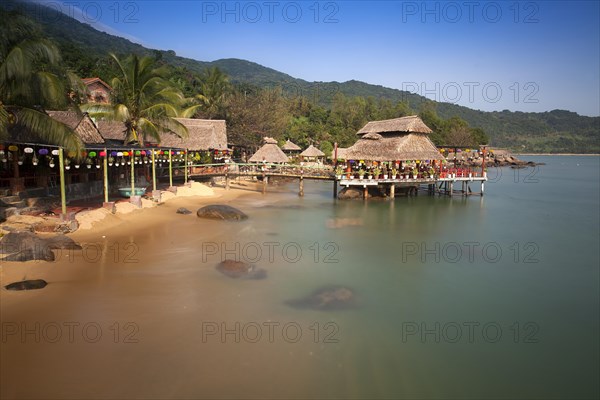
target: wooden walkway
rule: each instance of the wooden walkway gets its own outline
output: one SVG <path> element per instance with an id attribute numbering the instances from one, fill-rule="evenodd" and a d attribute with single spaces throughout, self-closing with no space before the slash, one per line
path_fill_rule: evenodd
<path id="1" fill-rule="evenodd" d="M 428 191 L 433 194 L 456 195 L 466 196 L 471 195 L 484 195 L 484 183 L 488 178 L 478 170 L 470 169 L 453 169 L 443 172 L 432 177 L 414 177 L 398 176 L 393 179 L 368 179 L 350 178 L 346 173 L 341 176 L 335 176 L 331 167 L 321 166 L 307 166 L 268 164 L 210 164 L 202 165 L 188 166 L 190 178 L 211 178 L 220 177 L 225 179 L 225 188 L 229 189 L 231 180 L 240 177 L 255 177 L 261 179 L 263 183 L 262 193 L 267 193 L 269 177 L 280 178 L 299 179 L 299 196 L 304 196 L 304 180 L 333 181 L 333 195 L 337 198 L 338 186 L 349 187 L 362 187 L 364 191 L 364 198 L 368 197 L 368 187 L 380 187 L 388 193 L 391 198 L 395 197 L 395 188 L 414 188 L 415 193 L 423 185 L 427 185 Z M 474 182 L 479 182 L 482 189 L 478 192 L 472 192 L 470 185 Z M 455 191 L 454 184 L 461 184 L 461 189 Z"/>

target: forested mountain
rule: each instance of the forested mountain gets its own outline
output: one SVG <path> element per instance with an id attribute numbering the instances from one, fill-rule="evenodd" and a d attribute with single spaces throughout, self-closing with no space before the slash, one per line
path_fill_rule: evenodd
<path id="1" fill-rule="evenodd" d="M 256 140 L 261 134 L 281 134 L 301 142 L 337 141 L 347 146 L 355 139 L 351 131 L 367 119 L 399 116 L 419 112 L 426 121 L 446 133 L 433 138 L 442 145 L 449 131 L 455 132 L 466 126 L 475 137 L 483 138 L 487 135 L 491 145 L 510 148 L 525 152 L 559 152 L 600 153 L 600 117 L 586 117 L 570 111 L 556 110 L 540 113 L 502 111 L 498 112 L 485 112 L 449 103 L 431 101 L 420 95 L 353 80 L 345 82 L 308 82 L 246 60 L 234 59 L 221 59 L 210 63 L 177 56 L 175 52 L 149 49 L 123 38 L 110 35 L 55 11 L 40 12 L 41 5 L 5 0 L 2 6 L 8 9 L 17 9 L 34 19 L 41 26 L 44 36 L 54 41 L 60 49 L 66 65 L 81 77 L 98 76 L 109 82 L 115 71 L 108 55 L 109 51 L 118 55 L 138 54 L 155 56 L 160 61 L 173 67 L 173 78 L 189 96 L 200 88 L 200 77 L 208 68 L 217 67 L 228 75 L 229 80 L 244 97 L 220 114 L 202 115 L 206 117 L 220 117 L 228 119 L 228 124 L 240 124 L 233 127 L 233 135 L 242 135 L 244 129 L 253 131 Z M 250 116 L 242 117 L 244 105 L 255 92 L 264 89 L 278 91 L 280 96 L 292 103 L 293 110 L 271 109 L 282 114 L 266 125 L 257 128 L 258 121 L 249 121 Z M 350 117 L 343 105 L 360 107 L 362 111 Z M 327 130 L 312 138 L 313 132 L 300 132 L 304 130 Z M 267 103 L 264 97 L 255 103 Z M 235 110 L 239 115 L 230 114 Z"/>

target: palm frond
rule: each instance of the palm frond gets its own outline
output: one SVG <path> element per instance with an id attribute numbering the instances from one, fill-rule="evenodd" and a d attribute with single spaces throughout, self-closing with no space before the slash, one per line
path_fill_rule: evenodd
<path id="1" fill-rule="evenodd" d="M 20 108 L 16 111 L 17 123 L 33 133 L 41 139 L 46 141 L 50 144 L 58 145 L 63 147 L 68 151 L 72 151 L 79 155 L 84 147 L 78 135 L 66 125 L 60 122 L 55 120 L 46 114 L 42 112 L 28 108 Z"/>

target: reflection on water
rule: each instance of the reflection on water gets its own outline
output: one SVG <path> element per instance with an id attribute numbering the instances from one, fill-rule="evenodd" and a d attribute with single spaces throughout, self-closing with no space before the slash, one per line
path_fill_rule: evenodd
<path id="1" fill-rule="evenodd" d="M 580 161 L 591 164 L 585 184 L 563 179 L 576 164 L 555 165 L 557 158 L 547 157 L 535 185 L 516 181 L 507 168 L 500 179 L 488 185 L 486 197 L 452 198 L 422 196 L 385 201 L 334 201 L 328 184 L 306 182 L 304 198 L 297 197 L 293 184 L 277 193 L 239 199 L 234 203 L 251 217 L 242 223 L 199 222 L 195 217 L 173 219 L 143 233 L 105 241 L 98 260 L 78 282 L 59 282 L 44 289 L 45 303 L 39 297 L 23 304 L 28 320 L 44 323 L 74 321 L 98 323 L 103 332 L 101 339 L 92 344 L 78 336 L 52 344 L 8 337 L 2 359 L 3 395 L 126 397 L 287 398 L 452 398 L 542 397 L 573 398 L 598 396 L 598 187 L 589 187 L 589 181 L 598 182 L 598 158 Z M 357 307 L 332 311 L 290 307 L 286 301 L 305 297 L 330 284 L 352 289 Z M 226 258 L 240 258 L 267 270 L 267 280 L 233 280 L 217 272 L 214 265 Z M 132 263 L 114 262 L 115 242 L 121 255 L 135 250 Z M 3 321 L 23 321 L 23 317 L 3 308 Z M 564 197 L 564 190 L 584 192 L 581 197 Z M 35 377 L 36 386 L 24 388 L 25 377 Z"/>

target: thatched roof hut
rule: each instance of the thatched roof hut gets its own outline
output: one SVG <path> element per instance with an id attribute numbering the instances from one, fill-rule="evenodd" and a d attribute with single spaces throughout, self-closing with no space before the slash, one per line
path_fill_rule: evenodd
<path id="1" fill-rule="evenodd" d="M 249 162 L 256 162 L 279 163 L 285 163 L 289 162 L 289 159 L 277 144 L 277 142 L 274 138 L 266 137 L 263 139 L 265 144 L 255 153 L 250 157 Z"/>
<path id="2" fill-rule="evenodd" d="M 357 134 L 360 135 L 371 133 L 377 133 L 381 134 L 392 133 L 420 133 L 429 134 L 433 132 L 421 119 L 418 115 L 409 116 L 386 120 L 368 122 Z"/>
<path id="3" fill-rule="evenodd" d="M 292 142 L 288 139 L 284 145 L 282 146 L 282 150 L 286 152 L 299 152 L 302 150 L 301 147 Z"/>
<path id="4" fill-rule="evenodd" d="M 160 146 L 164 147 L 181 148 L 186 148 L 193 151 L 220 150 L 227 150 L 227 145 L 226 122 L 223 120 L 212 120 L 181 118 L 176 118 L 176 120 L 186 126 L 188 133 L 188 138 L 183 138 L 171 133 L 165 133 L 161 134 L 161 139 Z M 99 130 L 103 137 L 108 140 L 124 142 L 126 128 L 124 123 L 116 121 L 98 121 L 97 124 Z M 149 143 L 153 143 L 150 139 Z"/>
<path id="5" fill-rule="evenodd" d="M 176 120 L 185 126 L 188 131 L 188 138 L 183 138 L 171 133 L 162 134 L 161 139 L 160 146 L 164 147 L 185 148 L 195 151 L 216 150 L 227 150 L 226 120 L 211 120 L 183 118 L 176 118 Z"/>
<path id="6" fill-rule="evenodd" d="M 382 161 L 427 160 L 442 160 L 443 157 L 428 136 L 431 131 L 417 115 L 389 120 L 369 122 L 357 133 L 363 136 L 352 146 L 346 149 L 345 159 L 361 160 Z"/>
<path id="7" fill-rule="evenodd" d="M 299 155 L 305 158 L 318 158 L 326 156 L 323 152 L 312 145 L 311 145 Z"/>

